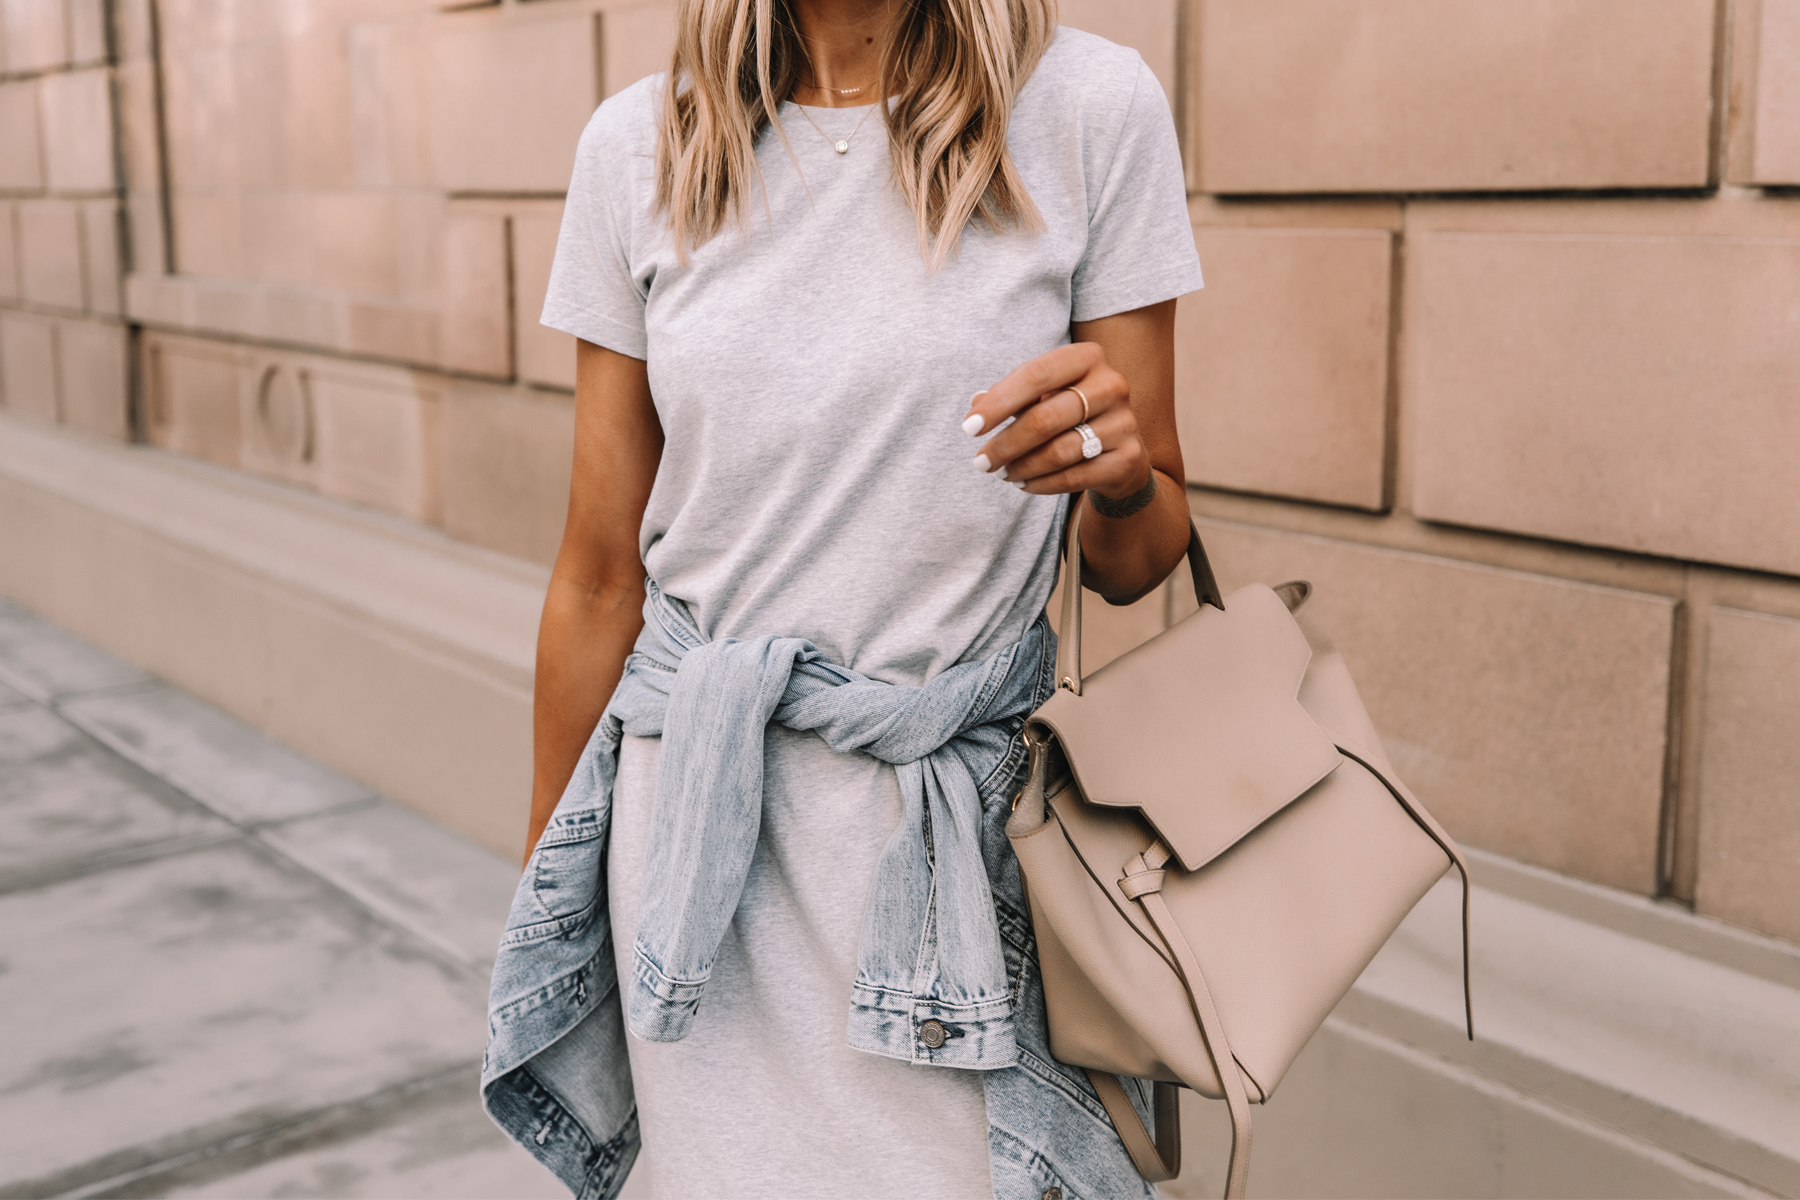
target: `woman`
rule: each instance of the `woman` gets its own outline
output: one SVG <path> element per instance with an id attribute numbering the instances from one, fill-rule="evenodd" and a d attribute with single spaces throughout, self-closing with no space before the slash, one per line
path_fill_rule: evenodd
<path id="1" fill-rule="evenodd" d="M 531 855 L 496 967 L 483 1095 L 494 1117 L 583 1197 L 615 1194 L 643 1142 L 653 1189 L 666 1196 L 1113 1196 L 1147 1194 L 1086 1080 L 1049 1056 L 1026 907 L 1002 825 L 1022 766 L 1021 720 L 1050 694 L 1053 643 L 1042 618 L 1071 504 L 1083 504 L 1087 585 L 1118 604 L 1156 588 L 1184 552 L 1188 522 L 1171 400 L 1174 298 L 1200 286 L 1168 100 L 1135 53 L 1054 24 L 1051 0 L 684 0 L 673 69 L 603 103 L 582 138 L 543 321 L 579 338 L 575 465 L 569 517 L 539 630 Z"/>

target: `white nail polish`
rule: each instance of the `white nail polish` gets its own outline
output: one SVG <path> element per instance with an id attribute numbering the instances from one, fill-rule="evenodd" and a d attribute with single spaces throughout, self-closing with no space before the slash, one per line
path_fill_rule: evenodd
<path id="1" fill-rule="evenodd" d="M 990 472 L 993 467 L 985 454 L 978 454 L 974 459 L 974 464 L 978 472 L 986 474 Z"/>
<path id="2" fill-rule="evenodd" d="M 962 424 L 961 427 L 968 436 L 978 436 L 984 428 L 985 420 L 980 414 L 976 413 L 968 416 Z"/>

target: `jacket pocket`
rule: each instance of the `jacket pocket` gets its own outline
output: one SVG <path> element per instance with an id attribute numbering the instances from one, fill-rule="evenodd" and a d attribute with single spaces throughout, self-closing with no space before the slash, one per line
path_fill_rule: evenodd
<path id="1" fill-rule="evenodd" d="M 558 932 L 566 934 L 583 928 L 594 916 L 600 902 L 603 883 L 603 855 L 607 822 L 604 809 L 590 808 L 558 815 L 546 830 L 533 855 L 531 867 L 531 888 L 537 904 L 544 914 L 559 925 Z"/>

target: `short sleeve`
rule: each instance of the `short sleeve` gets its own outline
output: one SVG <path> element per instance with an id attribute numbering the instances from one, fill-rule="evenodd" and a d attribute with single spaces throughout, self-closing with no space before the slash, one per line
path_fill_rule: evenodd
<path id="1" fill-rule="evenodd" d="M 1087 321 L 1165 301 L 1198 289 L 1204 284 L 1187 209 L 1185 180 L 1171 111 L 1158 81 L 1141 59 L 1137 61 L 1137 75 L 1106 173 L 1097 183 L 1097 200 L 1091 204 L 1087 245 L 1072 279 L 1071 320 Z"/>
<path id="2" fill-rule="evenodd" d="M 580 138 L 540 323 L 640 360 L 648 357 L 645 312 L 648 288 L 634 270 L 632 228 L 636 190 L 650 166 L 631 132 L 635 94 L 622 93 L 599 107 Z"/>

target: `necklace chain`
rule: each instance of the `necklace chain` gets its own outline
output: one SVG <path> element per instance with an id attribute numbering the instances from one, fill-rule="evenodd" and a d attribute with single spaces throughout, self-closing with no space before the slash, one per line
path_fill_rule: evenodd
<path id="1" fill-rule="evenodd" d="M 870 106 L 849 134 L 842 139 L 834 140 L 816 122 L 807 111 L 805 106 L 795 104 L 801 114 L 840 155 L 845 154 L 849 147 L 850 141 L 856 134 L 872 112 L 875 106 Z"/>

